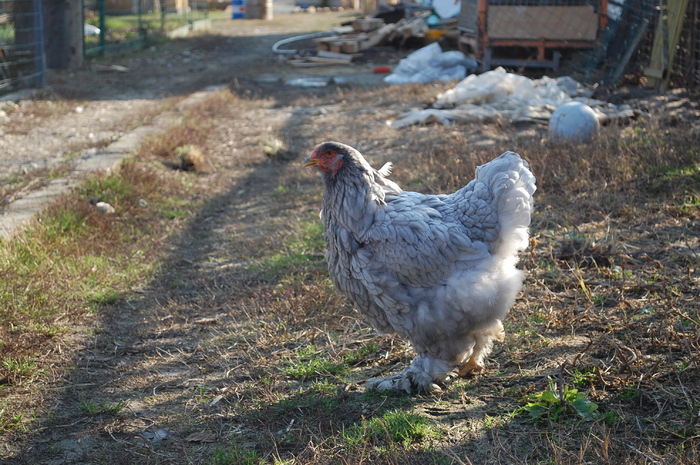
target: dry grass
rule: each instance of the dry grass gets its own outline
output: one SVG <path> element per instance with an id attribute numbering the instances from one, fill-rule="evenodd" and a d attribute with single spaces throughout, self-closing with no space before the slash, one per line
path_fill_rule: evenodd
<path id="1" fill-rule="evenodd" d="M 3 413 L 7 460 L 30 464 L 40 456 L 92 463 L 343 464 L 698 463 L 700 396 L 698 278 L 699 140 L 681 127 L 667 128 L 632 122 L 629 128 L 607 128 L 598 143 L 562 148 L 543 141 L 541 127 L 525 137 L 513 127 L 496 125 L 410 128 L 398 133 L 383 126 L 382 118 L 434 95 L 438 85 L 395 89 L 334 89 L 293 92 L 275 89 L 240 89 L 240 96 L 222 93 L 177 127 L 145 145 L 138 158 L 122 172 L 131 186 L 127 193 L 92 189 L 59 205 L 21 241 L 44 254 L 32 256 L 32 268 L 8 280 L 12 290 L 4 296 L 16 309 L 2 315 L 12 325 L 62 327 L 58 334 L 32 329 L 26 343 L 19 332 L 4 331 L 1 355 L 7 362 L 2 403 L 22 415 Z M 413 355 L 404 341 L 374 334 L 334 290 L 325 270 L 318 215 L 322 187 L 317 175 L 300 169 L 301 156 L 322 139 L 356 144 L 376 167 L 391 159 L 396 163 L 395 179 L 406 188 L 426 192 L 450 192 L 472 178 L 474 167 L 506 149 L 518 150 L 531 163 L 539 184 L 530 250 L 521 257 L 528 276 L 525 288 L 506 322 L 507 340 L 497 347 L 484 374 L 458 381 L 439 396 L 388 396 L 364 392 L 363 379 L 402 368 Z M 205 176 L 160 168 L 163 155 L 195 139 L 215 171 Z M 97 286 L 110 296 L 85 312 L 91 293 L 74 289 L 77 282 L 93 273 L 85 257 L 108 256 Z M 587 419 L 544 395 L 573 389 L 598 406 Z M 258 144 L 263 133 L 280 138 L 296 160 L 270 160 Z M 119 206 L 117 218 L 97 216 L 81 198 L 97 191 Z M 17 267 L 19 249 L 5 243 L 2 275 Z M 547 407 L 534 422 L 521 412 L 530 401 Z M 64 235 L 56 223 L 67 211 L 79 219 Z M 491 149 L 480 149 L 471 141 L 493 139 Z M 134 269 L 123 278 L 109 278 L 125 268 Z M 152 205 L 145 212 L 138 208 L 141 197 Z M 61 310 L 50 318 L 41 314 L 56 307 Z"/>

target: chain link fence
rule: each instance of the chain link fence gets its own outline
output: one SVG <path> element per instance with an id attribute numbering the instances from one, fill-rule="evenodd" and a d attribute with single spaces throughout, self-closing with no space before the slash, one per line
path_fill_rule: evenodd
<path id="1" fill-rule="evenodd" d="M 700 0 L 690 0 L 686 11 L 683 29 L 681 33 L 671 78 L 671 87 L 677 87 L 693 88 L 700 91 Z"/>
<path id="2" fill-rule="evenodd" d="M 645 76 L 651 65 L 655 39 L 658 34 L 669 33 L 665 26 L 659 29 L 659 22 L 669 11 L 665 9 L 672 3 L 679 4 L 683 2 L 674 0 L 609 0 L 609 16 L 611 20 L 608 27 L 602 34 L 599 46 L 594 54 L 586 72 L 606 84 L 616 84 L 620 81 L 637 85 L 645 85 L 649 79 Z M 670 86 L 700 90 L 700 0 L 688 0 L 681 31 L 671 68 Z M 667 36 L 661 41 L 668 41 L 672 38 Z"/>
<path id="3" fill-rule="evenodd" d="M 23 88 L 42 87 L 45 81 L 45 66 L 42 5 L 41 0 L 0 0 L 0 93 L 6 93 Z"/>

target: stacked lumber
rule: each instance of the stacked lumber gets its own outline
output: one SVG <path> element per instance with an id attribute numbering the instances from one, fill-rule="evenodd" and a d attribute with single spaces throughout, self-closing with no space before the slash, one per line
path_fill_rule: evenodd
<path id="1" fill-rule="evenodd" d="M 286 62 L 289 64 L 296 67 L 316 67 L 332 65 L 349 65 L 356 55 L 340 53 L 322 50 L 318 50 L 315 56 L 311 56 L 300 58 L 291 59 Z"/>
<path id="2" fill-rule="evenodd" d="M 402 19 L 396 23 L 396 29 L 389 38 L 390 41 L 398 38 L 405 40 L 411 37 L 418 38 L 424 37 L 424 32 L 428 27 L 426 21 L 429 15 L 429 13 L 419 15 Z"/>
<path id="3" fill-rule="evenodd" d="M 353 21 L 350 25 L 333 28 L 334 36 L 313 39 L 316 46 L 315 56 L 298 56 L 290 57 L 286 62 L 296 67 L 312 67 L 332 65 L 349 65 L 355 57 L 362 56 L 362 52 L 377 46 L 397 39 L 404 40 L 410 37 L 423 37 L 424 32 L 427 28 L 426 19 L 429 13 L 426 13 L 409 18 L 403 18 L 399 22 L 386 24 L 382 18 L 364 18 Z"/>

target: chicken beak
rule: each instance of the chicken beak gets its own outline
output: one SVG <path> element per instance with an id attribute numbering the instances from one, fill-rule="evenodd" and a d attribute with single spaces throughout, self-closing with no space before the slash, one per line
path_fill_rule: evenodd
<path id="1" fill-rule="evenodd" d="M 317 166 L 319 161 L 318 160 L 318 159 L 311 157 L 309 157 L 304 160 L 304 167 Z"/>

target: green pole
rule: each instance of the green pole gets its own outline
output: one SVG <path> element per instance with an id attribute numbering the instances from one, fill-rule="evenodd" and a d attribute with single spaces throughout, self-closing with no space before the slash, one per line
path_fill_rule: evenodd
<path id="1" fill-rule="evenodd" d="M 99 27 L 100 31 L 99 36 L 99 54 L 102 55 L 104 54 L 105 40 L 105 0 L 98 0 L 99 20 Z"/>
<path id="2" fill-rule="evenodd" d="M 138 16 L 137 21 L 138 19 L 138 33 L 140 38 L 144 36 L 143 30 L 142 17 L 142 1 L 144 0 L 137 0 L 138 4 L 137 12 Z"/>

